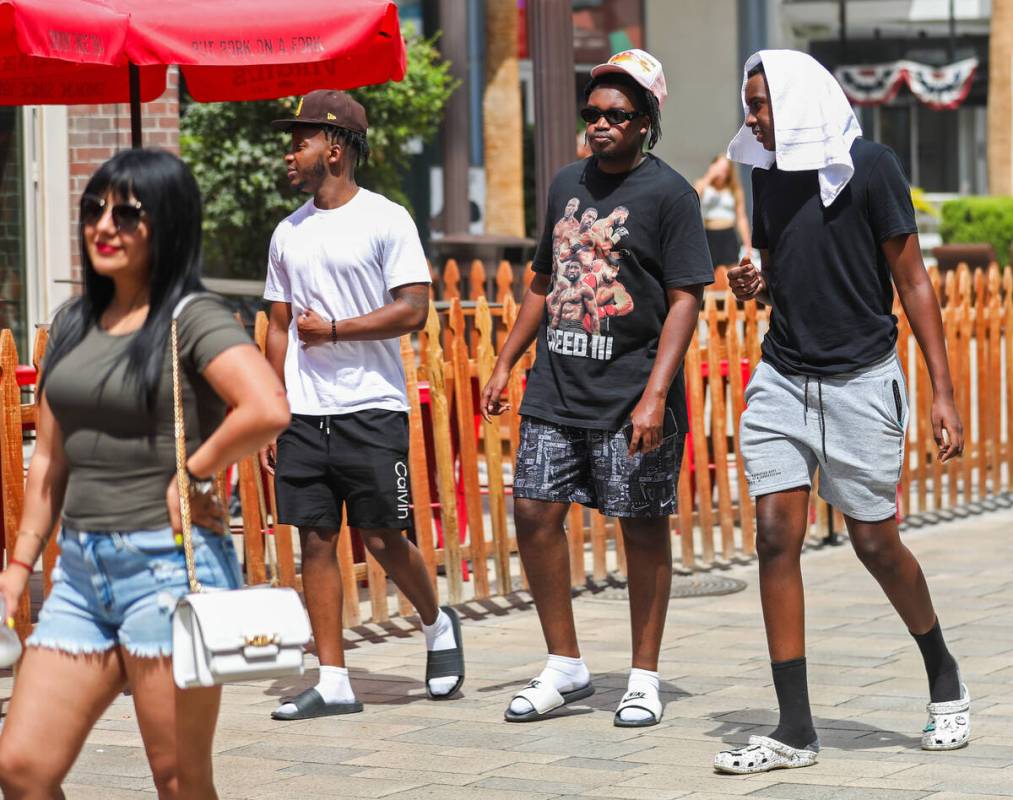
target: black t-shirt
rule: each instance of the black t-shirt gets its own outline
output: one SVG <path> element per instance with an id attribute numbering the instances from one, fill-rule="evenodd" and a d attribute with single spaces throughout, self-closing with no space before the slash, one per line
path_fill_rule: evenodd
<path id="1" fill-rule="evenodd" d="M 668 309 L 666 289 L 712 283 L 713 274 L 697 193 L 681 175 L 653 155 L 647 155 L 632 172 L 613 176 L 598 169 L 593 158 L 571 164 L 558 172 L 549 190 L 545 229 L 533 262 L 534 271 L 552 276 L 538 337 L 536 362 L 530 375 L 520 413 L 562 425 L 613 431 L 622 428 L 645 389 L 658 349 L 659 338 Z M 686 429 L 685 391 L 681 365 L 667 399 L 681 431 Z"/>
<path id="2" fill-rule="evenodd" d="M 853 371 L 881 360 L 894 348 L 897 336 L 896 317 L 892 314 L 893 290 L 890 270 L 880 245 L 890 237 L 917 232 L 910 190 L 894 151 L 884 146 L 858 137 L 850 148 L 855 170 L 852 179 L 828 208 L 821 204 L 817 170 L 788 172 L 777 169 L 753 169 L 753 247 L 769 250 L 769 263 L 762 265 L 773 305 L 770 327 L 762 343 L 763 358 L 781 373 L 823 376 Z"/>

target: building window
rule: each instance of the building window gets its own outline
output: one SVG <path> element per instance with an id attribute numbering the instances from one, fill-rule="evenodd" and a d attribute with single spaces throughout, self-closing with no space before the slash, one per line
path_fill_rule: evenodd
<path id="1" fill-rule="evenodd" d="M 614 53 L 633 48 L 644 48 L 644 0 L 571 0 L 573 11 L 574 41 L 574 59 L 577 64 L 597 64 L 606 61 Z M 527 37 L 527 0 L 518 0 L 519 22 L 518 58 L 523 59 L 530 58 Z"/>
<path id="2" fill-rule="evenodd" d="M 21 361 L 26 361 L 28 352 L 27 319 L 27 297 L 25 267 L 25 192 L 23 169 L 23 141 L 20 108 L 0 107 L 0 329 L 9 328 L 13 331 Z"/>
<path id="3" fill-rule="evenodd" d="M 986 191 L 983 163 L 986 119 L 980 107 L 966 105 L 951 111 L 935 111 L 909 98 L 902 97 L 887 105 L 863 109 L 863 127 L 867 135 L 895 151 L 911 183 L 929 193 L 964 194 L 980 194 Z"/>
<path id="4" fill-rule="evenodd" d="M 574 59 L 576 63 L 596 64 L 605 62 L 615 53 L 634 48 L 643 48 L 643 9 L 641 0 L 573 0 L 574 44 Z"/>
<path id="5" fill-rule="evenodd" d="M 980 32 L 963 31 L 954 39 L 937 35 L 883 35 L 877 30 L 873 36 L 859 34 L 843 43 L 839 40 L 813 40 L 809 42 L 810 53 L 831 72 L 841 65 L 890 63 L 905 59 L 925 64 L 942 65 L 973 57 L 978 60 L 978 67 L 966 98 L 957 110 L 935 111 L 923 105 L 904 87 L 889 104 L 862 108 L 860 112 L 864 135 L 889 146 L 896 152 L 911 183 L 927 192 L 943 194 L 987 194 L 987 161 L 985 149 L 987 134 L 986 110 L 989 67 L 989 37 Z M 867 20 L 862 29 L 862 11 L 857 11 L 850 24 L 866 31 L 872 24 Z M 889 4 L 853 3 L 862 7 L 884 6 Z"/>
<path id="6" fill-rule="evenodd" d="M 583 103 L 583 91 L 590 78 L 590 71 L 594 66 L 606 62 L 614 53 L 633 48 L 644 48 L 644 0 L 571 0 L 573 10 L 574 76 L 574 104 L 573 108 L 575 131 L 583 128 L 576 111 Z M 520 72 L 525 111 L 525 122 L 534 126 L 533 79 L 528 43 L 526 15 L 526 0 L 518 0 L 519 18 L 518 57 L 520 61 Z"/>

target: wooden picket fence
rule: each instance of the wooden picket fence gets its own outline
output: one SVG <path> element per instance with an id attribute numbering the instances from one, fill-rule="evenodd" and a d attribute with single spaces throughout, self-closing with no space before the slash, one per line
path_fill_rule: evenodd
<path id="1" fill-rule="evenodd" d="M 935 446 L 931 421 L 931 387 L 925 362 L 915 345 L 909 321 L 900 313 L 898 350 L 902 355 L 909 391 L 914 401 L 914 417 L 908 433 L 909 456 L 905 461 L 898 495 L 903 513 L 922 513 L 965 505 L 1013 490 L 1013 311 L 1013 266 L 1002 271 L 994 264 L 987 270 L 970 271 L 965 267 L 947 274 L 943 283 L 934 269 L 930 274 L 941 304 L 948 352 L 958 408 L 964 424 L 966 444 L 963 458 L 942 465 L 933 456 Z"/>
<path id="2" fill-rule="evenodd" d="M 425 330 L 400 341 L 410 401 L 410 487 L 413 500 L 411 536 L 418 545 L 441 602 L 455 603 L 507 594 L 525 585 L 511 518 L 511 471 L 517 449 L 524 375 L 535 357 L 533 347 L 512 372 L 508 388 L 511 411 L 488 423 L 478 417 L 477 394 L 491 373 L 496 355 L 518 311 L 516 271 L 502 264 L 488 283 L 473 266 L 467 300 L 448 263 L 436 288 Z M 950 362 L 967 439 L 964 459 L 941 466 L 936 460 L 930 416 L 931 393 L 927 371 L 902 308 L 895 308 L 899 321 L 898 349 L 907 376 L 912 415 L 908 433 L 908 452 L 897 493 L 903 515 L 947 509 L 1010 491 L 1013 478 L 1013 346 L 1013 271 L 988 270 L 930 273 L 943 310 Z M 714 289 L 706 293 L 698 330 L 686 356 L 685 369 L 691 424 L 679 485 L 679 511 L 670 521 L 677 569 L 699 571 L 755 556 L 754 507 L 747 494 L 738 436 L 745 384 L 758 359 L 768 311 L 754 303 L 736 304 L 721 273 Z M 238 463 L 238 487 L 242 509 L 241 532 L 248 583 L 271 580 L 301 589 L 296 532 L 289 526 L 275 525 L 275 492 L 252 456 Z M 4 530 L 15 531 L 23 503 L 22 430 L 34 420 L 35 407 L 22 398 L 13 373 L 18 360 L 11 331 L 0 331 L 0 458 Z M 412 610 L 374 559 L 344 530 L 337 545 L 344 591 L 346 625 L 382 621 Z M 616 521 L 575 505 L 567 519 L 572 585 L 625 572 L 625 557 Z M 811 538 L 845 528 L 838 512 L 815 500 L 811 510 Z M 41 560 L 46 590 L 56 554 L 55 542 Z M 15 616 L 22 635 L 31 628 L 27 601 Z M 32 353 L 37 368 L 46 342 L 41 330 Z M 260 314 L 254 334 L 262 347 L 266 332 L 266 318 Z M 493 283 L 496 301 L 490 304 L 477 290 Z M 360 586 L 368 600 L 368 614 L 360 607 Z M 6 551 L 12 553 L 13 536 L 6 536 Z"/>

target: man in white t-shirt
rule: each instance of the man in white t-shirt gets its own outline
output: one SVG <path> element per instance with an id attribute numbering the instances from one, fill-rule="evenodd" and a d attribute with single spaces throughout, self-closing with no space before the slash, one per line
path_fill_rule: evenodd
<path id="1" fill-rule="evenodd" d="M 344 506 L 348 523 L 419 613 L 427 642 L 427 691 L 432 699 L 447 699 L 462 686 L 464 673 L 459 620 L 452 608 L 440 608 L 419 550 L 402 533 L 411 523 L 408 471 L 408 405 L 398 337 L 423 327 L 428 314 L 430 274 L 414 223 L 405 208 L 355 184 L 355 168 L 368 157 L 366 112 L 360 104 L 343 92 L 318 90 L 303 97 L 292 118 L 273 123 L 291 134 L 291 149 L 285 157 L 290 185 L 313 197 L 277 226 L 271 242 L 264 298 L 271 302 L 266 356 L 285 384 L 292 413 L 292 425 L 262 453 L 262 464 L 275 476 L 279 522 L 299 527 L 305 597 L 321 667 L 319 684 L 284 702 L 271 716 L 288 720 L 362 711 L 349 683 L 342 643 L 342 589 L 335 547 Z"/>

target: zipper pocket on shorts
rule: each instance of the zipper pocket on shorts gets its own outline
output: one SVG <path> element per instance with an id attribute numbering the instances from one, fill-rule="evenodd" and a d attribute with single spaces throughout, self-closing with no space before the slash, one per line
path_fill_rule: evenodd
<path id="1" fill-rule="evenodd" d="M 898 424 L 903 426 L 903 407 L 900 388 L 898 380 L 892 380 L 892 386 L 893 396 L 895 404 Z"/>

